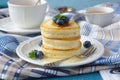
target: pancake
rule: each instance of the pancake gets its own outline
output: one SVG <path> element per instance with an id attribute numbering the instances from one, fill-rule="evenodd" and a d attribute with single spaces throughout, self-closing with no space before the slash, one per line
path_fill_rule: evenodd
<path id="1" fill-rule="evenodd" d="M 67 39 L 61 39 L 63 40 L 59 39 L 54 39 L 42 37 L 43 43 L 46 48 L 50 48 L 59 49 L 63 50 L 76 48 L 80 46 L 81 45 L 80 38 L 81 37 L 69 39 L 65 40 Z M 58 47 L 58 45 L 59 45 L 59 46 Z"/>
<path id="2" fill-rule="evenodd" d="M 81 52 L 81 44 L 79 47 L 72 49 L 60 50 L 62 49 L 57 49 L 45 48 L 42 44 L 41 48 L 45 56 L 46 57 L 56 59 L 54 58 L 58 59 L 62 59 L 72 56 L 70 55 L 80 54 Z"/>
<path id="3" fill-rule="evenodd" d="M 51 20 L 46 20 L 48 21 L 43 22 L 41 26 L 41 30 L 42 36 L 49 38 L 60 39 L 64 38 L 68 39 L 76 37 L 79 37 L 80 35 L 80 31 L 79 33 L 80 26 L 76 23 L 74 21 L 70 21 L 68 25 L 62 26 L 60 26 L 56 24 Z"/>

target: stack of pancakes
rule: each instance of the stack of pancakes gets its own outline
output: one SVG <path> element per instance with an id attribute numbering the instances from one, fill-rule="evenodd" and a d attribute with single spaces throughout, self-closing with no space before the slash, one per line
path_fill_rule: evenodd
<path id="1" fill-rule="evenodd" d="M 61 26 L 58 25 L 51 20 L 46 20 L 48 21 L 43 22 L 41 26 L 41 30 L 42 38 L 43 43 L 41 47 L 42 51 L 46 57 L 57 59 L 61 59 L 66 58 L 70 56 L 75 54 L 79 54 L 81 50 L 80 51 L 82 44 L 80 40 L 81 36 L 80 35 L 80 26 L 75 22 L 71 20 L 67 25 Z"/>

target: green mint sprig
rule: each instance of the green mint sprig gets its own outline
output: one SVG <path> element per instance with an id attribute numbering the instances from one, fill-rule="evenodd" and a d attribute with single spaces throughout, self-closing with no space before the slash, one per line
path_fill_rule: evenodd
<path id="1" fill-rule="evenodd" d="M 59 14 L 55 16 L 57 18 L 55 19 L 59 19 L 62 20 L 66 18 L 66 16 Z"/>
<path id="2" fill-rule="evenodd" d="M 35 51 L 31 51 L 30 53 L 29 51 L 29 58 L 36 59 L 36 52 Z"/>

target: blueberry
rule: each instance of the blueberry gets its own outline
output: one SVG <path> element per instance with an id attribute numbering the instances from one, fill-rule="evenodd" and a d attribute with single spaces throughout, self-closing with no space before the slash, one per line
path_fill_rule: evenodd
<path id="1" fill-rule="evenodd" d="M 35 50 L 31 50 L 33 51 L 29 52 L 29 56 L 28 54 L 29 58 L 35 59 L 39 58 L 40 59 L 44 58 L 42 57 L 44 56 L 42 51 Z"/>
<path id="2" fill-rule="evenodd" d="M 40 40 L 38 44 L 40 47 L 42 44 L 42 40 Z"/>
<path id="3" fill-rule="evenodd" d="M 37 51 L 36 56 L 37 58 L 42 59 L 43 57 L 43 52 L 41 51 Z"/>
<path id="4" fill-rule="evenodd" d="M 65 24 L 64 20 L 61 20 L 59 19 L 55 22 L 59 25 L 64 25 Z"/>
<path id="5" fill-rule="evenodd" d="M 64 20 L 65 23 L 67 24 L 69 22 L 70 18 L 66 17 Z"/>
<path id="6" fill-rule="evenodd" d="M 67 16 L 59 14 L 57 15 L 54 17 L 53 16 L 53 21 L 57 24 L 61 26 L 67 24 L 68 24 L 69 21 L 72 16 L 73 15 L 65 15 Z"/>
<path id="7" fill-rule="evenodd" d="M 91 46 L 91 42 L 89 41 L 85 41 L 83 44 L 83 45 L 85 48 L 89 48 Z"/>
<path id="8" fill-rule="evenodd" d="M 52 19 L 56 24 L 57 18 L 56 17 L 52 17 L 54 18 Z"/>

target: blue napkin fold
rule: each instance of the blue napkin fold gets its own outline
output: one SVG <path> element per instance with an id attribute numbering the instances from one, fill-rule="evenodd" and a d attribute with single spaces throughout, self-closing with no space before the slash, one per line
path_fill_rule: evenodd
<path id="1" fill-rule="evenodd" d="M 0 52 L 2 52 L 6 54 L 11 57 L 16 53 L 15 50 L 19 44 L 19 43 L 16 39 L 15 37 L 6 35 L 2 35 L 1 37 L 0 35 Z"/>

